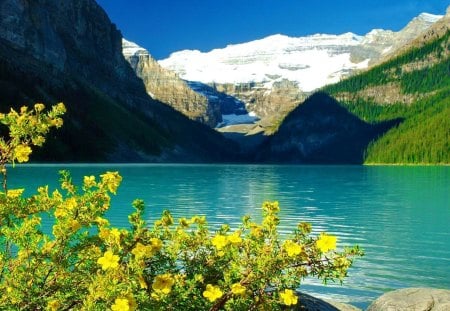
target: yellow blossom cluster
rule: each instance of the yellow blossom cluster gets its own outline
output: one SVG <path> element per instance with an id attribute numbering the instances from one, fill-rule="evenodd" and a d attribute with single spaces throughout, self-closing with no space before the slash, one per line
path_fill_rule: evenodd
<path id="1" fill-rule="evenodd" d="M 211 240 L 212 245 L 219 251 L 226 247 L 226 246 L 230 244 L 234 245 L 238 245 L 242 243 L 242 239 L 240 236 L 240 231 L 237 231 L 230 235 L 216 234 Z"/>
<path id="2" fill-rule="evenodd" d="M 150 239 L 150 243 L 149 245 L 145 245 L 139 242 L 136 243 L 136 245 L 131 252 L 137 259 L 142 258 L 147 258 L 152 256 L 161 250 L 161 249 L 163 245 L 161 240 L 157 238 L 152 238 Z"/>

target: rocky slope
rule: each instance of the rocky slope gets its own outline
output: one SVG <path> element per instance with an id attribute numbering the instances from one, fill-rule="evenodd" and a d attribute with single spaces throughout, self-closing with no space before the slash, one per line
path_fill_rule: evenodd
<path id="1" fill-rule="evenodd" d="M 123 54 L 135 72 L 138 77 L 142 79 L 148 93 L 151 97 L 169 105 L 190 118 L 213 127 L 217 124 L 222 121 L 220 107 L 220 105 L 214 101 L 209 102 L 206 97 L 194 91 L 188 86 L 186 82 L 179 78 L 175 72 L 162 68 L 152 56 L 146 50 L 134 43 L 123 39 L 122 44 Z"/>
<path id="2" fill-rule="evenodd" d="M 189 50 L 174 53 L 168 58 L 158 62 L 165 68 L 175 71 L 185 80 L 211 84 L 244 102 L 247 111 L 262 119 L 261 125 L 268 126 L 269 132 L 299 103 L 312 91 L 325 85 L 337 82 L 345 77 L 380 61 L 413 39 L 439 20 L 441 16 L 424 13 L 414 19 L 399 32 L 379 29 L 374 30 L 363 36 L 350 33 L 339 35 L 329 35 L 319 34 L 306 37 L 292 38 L 282 35 L 276 35 L 247 43 L 232 45 L 205 53 Z"/>
<path id="3" fill-rule="evenodd" d="M 213 161 L 232 158 L 232 153 L 227 149 L 228 143 L 222 136 L 204 125 L 190 120 L 166 105 L 149 97 L 144 86 L 122 54 L 122 36 L 105 13 L 94 0 L 69 0 L 65 1 L 49 0 L 5 0 L 0 2 L 0 86 L 1 110 L 5 111 L 9 107 L 41 101 L 47 104 L 64 101 L 68 109 L 63 130 L 54 133 L 44 149 L 35 159 L 57 161 Z"/>

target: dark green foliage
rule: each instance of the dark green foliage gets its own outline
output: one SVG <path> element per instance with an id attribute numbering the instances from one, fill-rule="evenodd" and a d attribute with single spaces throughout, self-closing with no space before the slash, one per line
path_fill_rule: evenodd
<path id="1" fill-rule="evenodd" d="M 444 94 L 440 94 L 422 102 L 422 107 L 426 107 L 423 111 L 413 108 L 415 112 L 397 127 L 389 131 L 386 135 L 375 141 L 368 147 L 366 161 L 368 163 L 435 163 L 437 164 L 450 163 L 450 92 L 447 90 Z M 428 105 L 424 105 L 425 101 Z"/>
<path id="2" fill-rule="evenodd" d="M 403 74 L 400 81 L 402 89 L 405 93 L 409 93 L 416 94 L 425 93 L 440 89 L 450 85 L 450 57 L 445 60 L 431 67 L 425 68 L 420 70 L 416 70 L 408 73 Z"/>

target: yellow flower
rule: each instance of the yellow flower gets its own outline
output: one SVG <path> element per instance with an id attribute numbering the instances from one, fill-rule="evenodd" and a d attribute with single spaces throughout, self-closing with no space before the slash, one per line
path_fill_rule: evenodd
<path id="1" fill-rule="evenodd" d="M 298 300 L 298 296 L 295 294 L 293 290 L 289 289 L 285 289 L 284 291 L 280 293 L 281 302 L 285 305 L 290 306 L 288 305 L 293 305 L 297 304 Z"/>
<path id="2" fill-rule="evenodd" d="M 74 197 L 70 197 L 72 198 L 67 199 L 65 203 L 68 210 L 72 210 L 77 207 L 77 202 L 75 198 Z"/>
<path id="3" fill-rule="evenodd" d="M 200 274 L 195 274 L 194 279 L 196 282 L 203 283 L 204 279 L 204 277 Z"/>
<path id="4" fill-rule="evenodd" d="M 104 174 L 100 175 L 100 176 L 102 179 L 102 184 L 106 186 L 109 191 L 114 194 L 116 194 L 116 192 L 119 186 L 122 179 L 118 172 L 109 172 L 109 171 Z"/>
<path id="5" fill-rule="evenodd" d="M 240 237 L 240 233 L 241 232 L 237 231 L 235 232 L 229 236 L 228 235 L 228 240 L 231 244 L 236 245 L 240 244 L 242 242 L 242 238 Z"/>
<path id="6" fill-rule="evenodd" d="M 253 222 L 250 226 L 250 234 L 255 237 L 258 238 L 262 237 L 263 233 L 262 228 L 256 224 L 253 224 Z"/>
<path id="7" fill-rule="evenodd" d="M 94 187 L 96 185 L 95 176 L 84 176 L 83 182 L 85 189 L 88 189 Z"/>
<path id="8" fill-rule="evenodd" d="M 163 212 L 163 215 L 161 219 L 162 225 L 168 227 L 166 226 L 171 226 L 174 222 L 173 218 L 169 211 L 168 212 L 167 210 Z"/>
<path id="9" fill-rule="evenodd" d="M 340 268 L 345 268 L 343 269 L 350 267 L 351 263 L 351 262 L 348 258 L 344 257 L 339 257 L 334 260 L 334 265 Z"/>
<path id="10" fill-rule="evenodd" d="M 53 109 L 57 111 L 60 114 L 62 114 L 66 112 L 66 108 L 64 104 L 61 102 L 59 103 L 55 106 L 53 106 Z"/>
<path id="11" fill-rule="evenodd" d="M 57 300 L 52 300 L 48 302 L 47 306 L 47 310 L 54 311 L 60 310 L 59 309 L 61 305 L 59 301 Z"/>
<path id="12" fill-rule="evenodd" d="M 164 275 L 160 275 L 156 276 L 154 281 L 152 285 L 153 290 L 157 291 L 155 292 L 160 292 L 164 294 L 167 294 L 171 292 L 171 289 L 175 282 L 171 274 L 162 274 Z"/>
<path id="13" fill-rule="evenodd" d="M 148 246 L 141 244 L 143 243 L 138 242 L 131 252 L 137 258 L 145 257 L 149 257 L 153 254 L 152 250 L 152 246 Z"/>
<path id="14" fill-rule="evenodd" d="M 7 197 L 12 199 L 20 197 L 24 191 L 24 189 L 9 189 L 7 192 Z"/>
<path id="15" fill-rule="evenodd" d="M 55 210 L 54 214 L 56 218 L 62 218 L 67 216 L 68 215 L 66 210 L 62 208 L 59 208 L 55 209 Z"/>
<path id="16" fill-rule="evenodd" d="M 160 251 L 163 245 L 162 241 L 160 239 L 156 238 L 151 238 L 150 240 L 153 251 L 153 252 L 157 252 Z"/>
<path id="17" fill-rule="evenodd" d="M 55 118 L 50 121 L 51 125 L 55 126 L 56 128 L 60 128 L 63 124 L 63 120 L 60 118 Z"/>
<path id="18" fill-rule="evenodd" d="M 283 246 L 287 253 L 289 257 L 293 257 L 300 254 L 302 250 L 302 247 L 298 244 L 291 240 L 288 240 L 284 242 Z"/>
<path id="19" fill-rule="evenodd" d="M 244 295 L 246 291 L 246 288 L 239 283 L 236 283 L 232 285 L 231 288 L 232 293 L 236 295 Z"/>
<path id="20" fill-rule="evenodd" d="M 45 109 L 45 105 L 41 103 L 37 103 L 34 106 L 34 110 L 35 108 L 36 112 L 40 112 L 44 110 Z"/>
<path id="21" fill-rule="evenodd" d="M 42 247 L 42 252 L 45 253 L 50 253 L 54 247 L 56 242 L 50 242 L 48 241 L 44 243 Z"/>
<path id="22" fill-rule="evenodd" d="M 218 286 L 210 285 L 212 284 L 207 284 L 206 289 L 203 293 L 203 297 L 207 298 L 210 302 L 214 302 L 215 301 L 219 298 L 222 297 L 223 293 Z"/>
<path id="23" fill-rule="evenodd" d="M 132 310 L 130 306 L 129 302 L 127 298 L 116 298 L 114 303 L 111 307 L 111 310 L 116 311 L 127 311 Z"/>
<path id="24" fill-rule="evenodd" d="M 27 162 L 29 159 L 29 155 L 30 155 L 32 151 L 30 147 L 28 145 L 24 144 L 21 144 L 17 146 L 14 151 L 14 158 L 17 159 L 18 162 Z"/>
<path id="25" fill-rule="evenodd" d="M 215 246 L 217 250 L 221 250 L 223 248 L 228 244 L 228 240 L 226 236 L 219 234 L 217 234 L 217 235 L 213 237 L 211 241 L 213 245 L 214 246 Z"/>
<path id="26" fill-rule="evenodd" d="M 107 226 L 109 225 L 109 221 L 106 219 L 99 216 L 97 218 L 96 216 L 95 222 L 100 226 Z"/>
<path id="27" fill-rule="evenodd" d="M 110 230 L 105 228 L 100 228 L 100 231 L 98 235 L 102 240 L 107 240 L 110 235 Z"/>
<path id="28" fill-rule="evenodd" d="M 195 223 L 199 225 L 203 225 L 206 224 L 206 217 L 204 216 L 195 216 L 191 218 L 191 223 Z"/>
<path id="29" fill-rule="evenodd" d="M 117 255 L 113 255 L 115 254 L 111 251 L 106 251 L 103 256 L 98 259 L 97 262 L 97 263 L 101 265 L 103 270 L 111 269 L 115 269 L 118 267 L 118 263 L 120 259 L 121 258 Z"/>
<path id="30" fill-rule="evenodd" d="M 188 220 L 186 218 L 183 218 L 179 219 L 180 226 L 183 228 L 188 228 L 190 224 Z"/>
<path id="31" fill-rule="evenodd" d="M 276 202 L 264 202 L 262 206 L 262 209 L 267 212 L 270 213 L 278 213 L 280 210 L 278 201 L 274 201 Z"/>
<path id="32" fill-rule="evenodd" d="M 120 232 L 117 228 L 113 228 L 110 232 L 110 237 L 111 237 L 113 241 L 118 242 L 116 243 L 120 242 L 120 237 L 121 233 Z"/>
<path id="33" fill-rule="evenodd" d="M 44 144 L 45 140 L 46 139 L 42 136 L 38 135 L 38 136 L 32 138 L 32 143 L 37 146 L 42 146 Z"/>
<path id="34" fill-rule="evenodd" d="M 322 234 L 321 234 L 319 238 L 316 242 L 316 245 L 318 249 L 322 252 L 327 252 L 327 251 L 336 249 L 336 244 L 337 238 L 334 236 L 328 235 L 324 233 Z"/>

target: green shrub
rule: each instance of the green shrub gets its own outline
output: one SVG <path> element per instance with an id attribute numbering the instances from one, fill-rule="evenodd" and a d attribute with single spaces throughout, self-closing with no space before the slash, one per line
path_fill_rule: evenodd
<path id="1" fill-rule="evenodd" d="M 40 104 L 33 110 L 23 109 L 0 115 L 0 121 L 10 129 L 8 139 L 0 139 L 1 165 L 4 178 L 3 191 L 0 195 L 0 289 L 0 308 L 10 310 L 242 310 L 279 310 L 293 307 L 298 301 L 295 291 L 306 276 L 316 276 L 324 280 L 343 280 L 354 256 L 363 255 L 357 247 L 336 251 L 336 237 L 323 233 L 316 237 L 311 236 L 311 225 L 301 222 L 286 241 L 281 240 L 277 231 L 279 207 L 277 202 L 267 202 L 262 205 L 263 219 L 261 223 L 255 223 L 246 215 L 239 227 L 234 229 L 224 224 L 218 232 L 210 232 L 204 216 L 195 216 L 190 219 L 182 218 L 176 222 L 167 210 L 151 227 L 143 220 L 144 202 L 140 200 L 133 201 L 134 212 L 129 217 L 130 229 L 113 228 L 104 216 L 110 205 L 110 195 L 116 193 L 122 179 L 118 172 L 107 172 L 99 176 L 85 176 L 80 188 L 75 185 L 68 172 L 62 172 L 60 189 L 51 191 L 48 186 L 40 187 L 34 195 L 23 197 L 23 189 L 7 189 L 6 164 L 16 161 L 26 162 L 31 152 L 31 145 L 42 145 L 45 135 L 52 126 L 61 126 L 64 107 L 61 103 L 45 114 Z M 52 221 L 51 234 L 44 233 L 42 226 L 42 217 Z"/>

